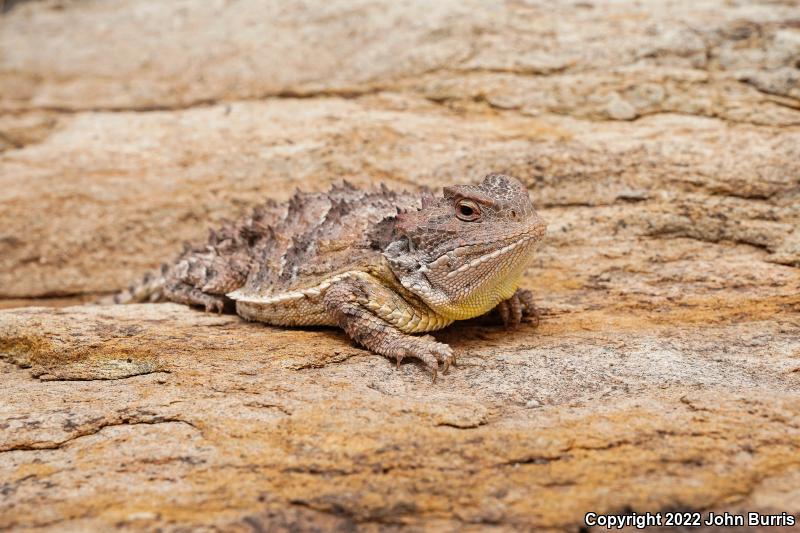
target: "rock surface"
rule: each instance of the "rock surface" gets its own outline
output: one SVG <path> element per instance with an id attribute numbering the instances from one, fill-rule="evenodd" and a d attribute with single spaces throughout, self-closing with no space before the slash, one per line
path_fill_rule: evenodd
<path id="1" fill-rule="evenodd" d="M 0 16 L 0 305 L 0 529 L 270 530 L 395 529 L 467 530 L 580 529 L 585 512 L 692 510 L 796 512 L 800 507 L 800 9 L 794 2 L 408 2 L 239 2 L 21 2 Z M 400 368 L 359 348 L 336 330 L 282 330 L 168 304 L 64 307 L 125 286 L 225 217 L 236 216 L 266 197 L 287 198 L 295 187 L 317 191 L 343 178 L 362 184 L 382 181 L 397 188 L 475 180 L 489 171 L 505 171 L 523 179 L 551 228 L 523 284 L 535 290 L 546 314 L 540 329 L 501 330 L 490 316 L 436 333 L 458 351 L 460 365 L 434 385 L 413 361 Z"/>

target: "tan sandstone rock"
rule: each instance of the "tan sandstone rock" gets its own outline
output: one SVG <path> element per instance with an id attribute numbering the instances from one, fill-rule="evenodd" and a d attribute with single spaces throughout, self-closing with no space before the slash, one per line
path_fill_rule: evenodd
<path id="1" fill-rule="evenodd" d="M 730 511 L 798 512 L 800 499 L 800 8 L 793 2 L 331 2 L 87 2 L 59 0 L 14 3 L 0 19 L 0 309 L 0 529 L 128 530 L 578 530 L 586 512 Z M 489 316 L 435 334 L 459 352 L 459 364 L 434 385 L 413 361 L 396 370 L 389 361 L 357 347 L 336 329 L 283 330 L 167 304 L 101 307 L 81 304 L 123 287 L 225 218 L 243 213 L 264 198 L 286 199 L 294 189 L 321 190 L 341 179 L 410 188 L 476 180 L 491 170 L 521 177 L 550 227 L 523 285 L 534 290 L 545 315 L 539 329 L 504 330 Z"/>

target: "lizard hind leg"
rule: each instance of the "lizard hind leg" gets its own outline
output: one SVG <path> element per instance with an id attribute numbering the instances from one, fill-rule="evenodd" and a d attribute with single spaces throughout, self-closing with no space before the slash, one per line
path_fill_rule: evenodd
<path id="1" fill-rule="evenodd" d="M 206 312 L 213 312 L 221 313 L 226 310 L 226 298 L 221 295 L 216 295 L 207 293 L 185 282 L 174 280 L 166 285 L 164 289 L 164 294 L 168 300 L 186 305 L 203 307 Z"/>
<path id="2" fill-rule="evenodd" d="M 435 383 L 440 362 L 443 366 L 443 372 L 455 361 L 452 349 L 446 344 L 438 342 L 430 335 L 416 337 L 405 333 L 368 309 L 367 305 L 370 297 L 370 283 L 362 280 L 344 280 L 329 288 L 325 294 L 324 303 L 326 310 L 340 327 L 355 341 L 374 352 L 396 360 L 398 366 L 405 357 L 414 357 L 420 359 L 431 371 Z"/>

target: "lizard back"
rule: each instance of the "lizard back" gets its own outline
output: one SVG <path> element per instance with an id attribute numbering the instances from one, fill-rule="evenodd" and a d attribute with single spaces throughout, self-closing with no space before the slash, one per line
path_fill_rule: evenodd
<path id="1" fill-rule="evenodd" d="M 358 270 L 380 261 L 381 245 L 391 232 L 393 218 L 399 210 L 419 209 L 421 201 L 420 193 L 400 192 L 392 191 L 383 186 L 368 190 L 360 190 L 346 183 L 332 187 L 327 193 L 298 193 L 278 212 L 254 213 L 254 218 L 243 221 L 241 232 L 249 251 L 250 269 L 242 286 L 235 291 L 236 299 L 260 298 L 275 296 L 316 286 L 337 275 L 352 270 Z"/>

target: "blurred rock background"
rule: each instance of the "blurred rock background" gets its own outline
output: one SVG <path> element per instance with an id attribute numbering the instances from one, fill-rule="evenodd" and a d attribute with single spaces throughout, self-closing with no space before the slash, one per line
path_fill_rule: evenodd
<path id="1" fill-rule="evenodd" d="M 116 525 L 132 529 L 424 528 L 446 530 L 579 529 L 585 512 L 657 511 L 669 509 L 795 511 L 800 507 L 800 8 L 795 1 L 575 1 L 440 2 L 86 1 L 3 2 L 0 17 L 0 308 L 0 367 L 4 391 L 0 401 L 0 528 L 103 529 Z M 540 329 L 506 332 L 485 318 L 436 334 L 459 350 L 463 364 L 434 386 L 413 362 L 400 369 L 352 345 L 339 331 L 275 329 L 168 305 L 62 308 L 123 287 L 225 218 L 239 215 L 266 197 L 286 199 L 294 189 L 321 190 L 340 180 L 407 188 L 476 181 L 491 170 L 512 173 L 526 183 L 551 230 L 525 280 L 547 313 Z"/>

